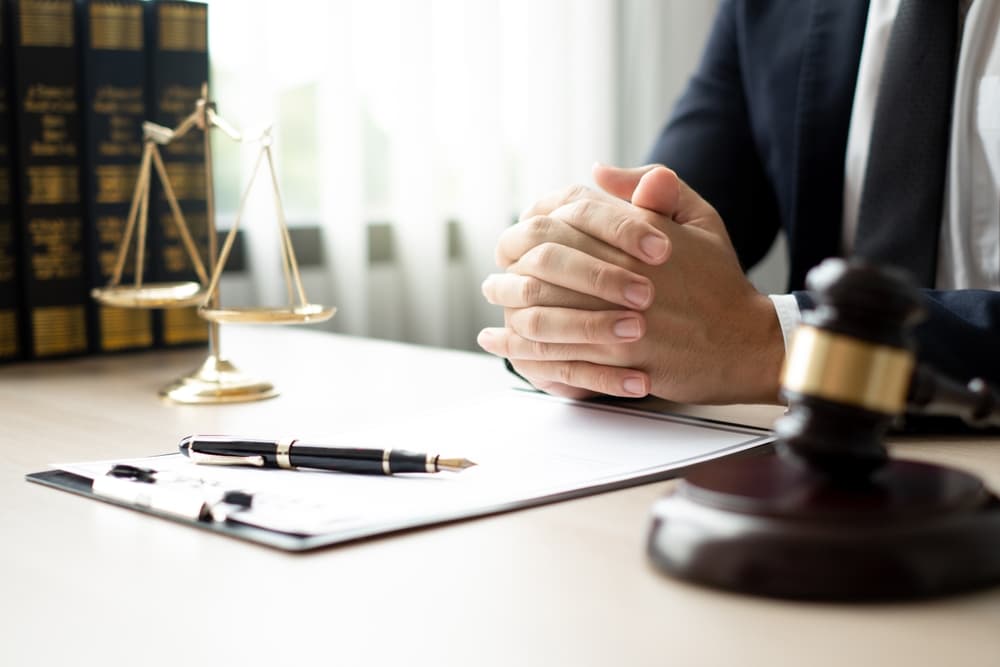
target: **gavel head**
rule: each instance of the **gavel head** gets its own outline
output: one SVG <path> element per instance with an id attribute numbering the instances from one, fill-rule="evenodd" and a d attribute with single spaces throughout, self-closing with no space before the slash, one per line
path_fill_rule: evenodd
<path id="1" fill-rule="evenodd" d="M 828 259 L 809 272 L 806 283 L 816 302 L 815 309 L 806 312 L 789 348 L 782 374 L 782 394 L 789 404 L 789 412 L 775 424 L 782 456 L 796 459 L 828 477 L 843 480 L 863 480 L 888 459 L 882 439 L 887 429 L 905 410 L 906 398 L 915 363 L 912 328 L 924 315 L 919 295 L 906 274 L 855 260 Z"/>

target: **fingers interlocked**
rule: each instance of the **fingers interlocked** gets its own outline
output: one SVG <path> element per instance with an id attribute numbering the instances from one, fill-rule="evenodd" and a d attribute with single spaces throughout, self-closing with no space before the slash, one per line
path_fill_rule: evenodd
<path id="1" fill-rule="evenodd" d="M 488 302 L 505 307 L 505 327 L 483 329 L 477 342 L 487 351 L 510 359 L 517 370 L 538 388 L 565 396 L 580 397 L 581 389 L 619 396 L 641 396 L 650 390 L 649 374 L 629 367 L 638 357 L 628 345 L 645 337 L 647 324 L 643 311 L 651 306 L 655 297 L 653 281 L 635 269 L 667 261 L 672 245 L 663 225 L 664 214 L 639 208 L 620 198 L 583 187 L 576 187 L 544 198 L 526 211 L 519 222 L 503 232 L 496 248 L 496 261 L 507 273 L 490 275 L 481 288 Z"/>

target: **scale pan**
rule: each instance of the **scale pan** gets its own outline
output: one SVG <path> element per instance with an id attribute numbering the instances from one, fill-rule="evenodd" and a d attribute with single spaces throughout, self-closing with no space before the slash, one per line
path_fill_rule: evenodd
<path id="1" fill-rule="evenodd" d="M 186 282 L 151 283 L 142 286 L 122 285 L 92 289 L 91 296 L 97 301 L 108 306 L 131 308 L 176 308 L 199 304 L 204 301 L 206 294 L 199 282 Z"/>
<path id="2" fill-rule="evenodd" d="M 336 311 L 336 307 L 329 307 L 318 304 L 305 304 L 296 306 L 271 308 L 267 307 L 225 308 L 218 309 L 204 308 L 199 308 L 199 315 L 206 320 L 220 323 L 275 324 L 317 323 L 330 319 Z"/>

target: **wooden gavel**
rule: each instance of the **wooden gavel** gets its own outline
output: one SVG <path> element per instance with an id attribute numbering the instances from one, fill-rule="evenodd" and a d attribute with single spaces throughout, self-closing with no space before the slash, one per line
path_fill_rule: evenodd
<path id="1" fill-rule="evenodd" d="M 808 283 L 817 307 L 805 314 L 787 355 L 781 387 L 790 409 L 774 426 L 779 439 L 773 453 L 719 461 L 696 469 L 654 506 L 648 548 L 652 561 L 669 574 L 700 583 L 758 595 L 814 599 L 892 599 L 938 595 L 1000 582 L 1000 502 L 975 476 L 950 468 L 891 458 L 882 440 L 892 423 L 907 410 L 961 416 L 973 424 L 1000 424 L 1000 400 L 984 382 L 975 380 L 965 387 L 917 365 L 911 328 L 924 316 L 920 296 L 904 275 L 865 263 L 828 260 L 809 272 Z"/>

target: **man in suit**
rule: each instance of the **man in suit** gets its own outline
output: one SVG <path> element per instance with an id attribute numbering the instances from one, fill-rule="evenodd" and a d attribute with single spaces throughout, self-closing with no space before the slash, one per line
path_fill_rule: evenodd
<path id="1" fill-rule="evenodd" d="M 778 378 L 787 339 L 810 300 L 803 290 L 806 271 L 828 256 L 858 255 L 911 269 L 920 285 L 929 317 L 917 328 L 918 358 L 963 381 L 975 376 L 1000 383 L 1000 113 L 1000 51 L 992 37 L 1000 23 L 1000 2 L 941 0 L 723 0 L 700 65 L 651 154 L 655 166 L 634 170 L 595 166 L 594 179 L 603 191 L 577 187 L 539 200 L 499 241 L 496 259 L 507 272 L 488 277 L 483 289 L 489 301 L 505 307 L 505 327 L 483 330 L 478 341 L 488 351 L 509 358 L 516 370 L 540 389 L 577 398 L 594 392 L 622 396 L 653 394 L 673 400 L 708 402 L 778 401 Z M 789 295 L 758 294 L 743 273 L 765 255 L 781 227 L 789 245 Z"/>

